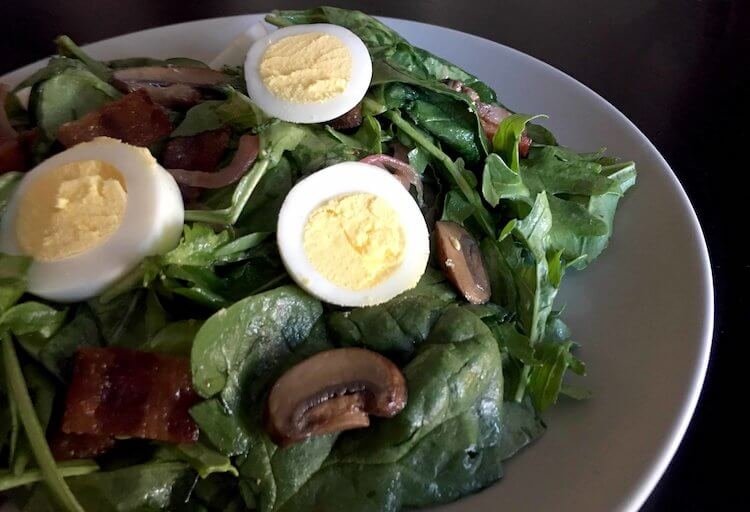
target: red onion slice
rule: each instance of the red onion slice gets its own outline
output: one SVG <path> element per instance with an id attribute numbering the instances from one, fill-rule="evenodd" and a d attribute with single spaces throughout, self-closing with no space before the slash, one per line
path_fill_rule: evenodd
<path id="1" fill-rule="evenodd" d="M 236 182 L 244 176 L 258 156 L 259 150 L 259 138 L 255 135 L 242 135 L 239 140 L 239 146 L 231 162 L 225 167 L 216 172 L 194 171 L 179 169 L 167 169 L 179 184 L 192 187 L 213 189 L 223 187 Z"/>
<path id="2" fill-rule="evenodd" d="M 392 156 L 381 154 L 370 155 L 360 160 L 360 162 L 380 167 L 388 171 L 408 190 L 412 184 L 416 189 L 418 205 L 422 205 L 423 201 L 423 186 L 420 175 L 407 163 Z"/>
<path id="3" fill-rule="evenodd" d="M 5 105 L 9 88 L 6 84 L 0 83 L 0 143 L 8 140 L 12 140 L 16 138 L 18 134 L 11 124 L 7 116 Z"/>

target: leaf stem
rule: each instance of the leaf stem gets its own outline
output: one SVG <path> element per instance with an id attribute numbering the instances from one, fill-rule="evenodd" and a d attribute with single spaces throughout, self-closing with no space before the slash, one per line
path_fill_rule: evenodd
<path id="1" fill-rule="evenodd" d="M 66 483 L 54 460 L 29 394 L 15 349 L 13 340 L 7 332 L 2 335 L 2 349 L 4 365 L 9 387 L 9 391 L 17 405 L 20 418 L 25 430 L 33 453 L 42 476 L 50 491 L 57 499 L 63 510 L 71 512 L 85 512 Z"/>
<path id="2" fill-rule="evenodd" d="M 469 184 L 455 164 L 453 160 L 417 129 L 394 110 L 390 110 L 382 114 L 386 117 L 398 127 L 408 134 L 413 140 L 436 158 L 448 172 L 455 183 L 466 199 L 474 208 L 473 214 L 486 234 L 494 238 L 494 230 L 489 213 L 481 202 L 476 190 Z"/>
<path id="3" fill-rule="evenodd" d="M 44 478 L 42 472 L 37 468 L 32 468 L 19 475 L 4 471 L 0 471 L 0 493 L 17 487 L 41 481 Z M 99 466 L 92 461 L 81 460 L 76 461 L 62 462 L 58 464 L 57 469 L 64 478 L 84 475 L 99 471 Z"/>

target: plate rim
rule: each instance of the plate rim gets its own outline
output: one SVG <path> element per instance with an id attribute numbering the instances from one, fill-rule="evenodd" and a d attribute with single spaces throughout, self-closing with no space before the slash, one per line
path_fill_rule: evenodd
<path id="1" fill-rule="evenodd" d="M 668 467 L 684 438 L 701 396 L 706 377 L 715 335 L 715 291 L 710 256 L 703 229 L 688 195 L 668 161 L 638 126 L 600 94 L 584 83 L 543 60 L 502 43 L 472 33 L 441 25 L 408 19 L 384 16 L 375 16 L 378 20 L 417 25 L 423 28 L 446 30 L 462 37 L 472 38 L 486 45 L 495 45 L 519 58 L 528 60 L 576 87 L 584 90 L 607 111 L 636 135 L 640 143 L 655 156 L 659 165 L 665 169 L 672 188 L 676 189 L 680 204 L 687 210 L 692 233 L 696 236 L 702 270 L 699 282 L 705 292 L 700 351 L 688 386 L 689 396 L 681 402 L 679 415 L 675 417 L 671 430 L 667 432 L 668 440 L 661 449 L 656 461 L 634 484 L 635 489 L 623 497 L 625 510 L 638 511 L 651 494 Z M 120 34 L 81 45 L 84 50 L 94 45 L 110 43 L 119 38 L 168 29 L 176 29 L 209 21 L 218 22 L 253 16 L 266 16 L 267 11 L 234 15 L 211 17 L 158 26 Z M 9 82 L 12 86 L 18 83 L 20 77 L 44 65 L 51 55 L 0 75 L 0 82 Z"/>

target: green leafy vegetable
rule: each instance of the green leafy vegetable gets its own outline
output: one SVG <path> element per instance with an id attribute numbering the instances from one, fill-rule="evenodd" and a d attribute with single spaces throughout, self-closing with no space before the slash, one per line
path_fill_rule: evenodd
<path id="1" fill-rule="evenodd" d="M 96 77 L 93 73 L 82 69 L 70 68 L 36 85 L 31 97 L 30 108 L 34 113 L 38 124 L 47 138 L 52 141 L 56 138 L 58 129 L 61 125 L 69 121 L 75 120 L 111 101 L 120 97 L 120 93 L 110 85 Z"/>
<path id="2" fill-rule="evenodd" d="M 504 160 L 510 163 L 510 168 L 517 173 L 519 170 L 520 157 L 519 152 L 519 143 L 523 132 L 528 122 L 532 120 L 547 116 L 539 115 L 534 116 L 522 114 L 512 114 L 501 121 L 493 138 L 493 146 L 495 151 L 501 154 Z"/>
<path id="3" fill-rule="evenodd" d="M 171 137 L 176 137 L 191 136 L 206 131 L 219 129 L 225 125 L 225 121 L 217 111 L 218 107 L 225 102 L 216 100 L 202 102 L 188 110 L 183 120 L 171 134 Z"/>
<path id="4" fill-rule="evenodd" d="M 55 39 L 55 43 L 59 54 L 66 57 L 78 59 L 96 76 L 102 81 L 107 82 L 111 80 L 111 71 L 105 64 L 90 57 L 67 36 L 63 35 Z"/>
<path id="5" fill-rule="evenodd" d="M 83 512 L 84 510 L 78 502 L 66 483 L 55 462 L 45 438 L 44 432 L 34 409 L 20 365 L 18 361 L 12 339 L 6 332 L 1 339 L 4 366 L 9 390 L 18 408 L 18 413 L 22 423 L 32 451 L 50 492 L 64 510 L 72 512 Z"/>

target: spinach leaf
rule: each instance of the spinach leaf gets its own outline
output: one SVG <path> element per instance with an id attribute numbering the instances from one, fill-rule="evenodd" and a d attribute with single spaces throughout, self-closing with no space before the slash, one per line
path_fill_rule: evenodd
<path id="1" fill-rule="evenodd" d="M 33 364 L 26 364 L 23 369 L 23 373 L 35 411 L 37 417 L 43 431 L 46 431 L 49 424 L 53 408 L 55 396 L 55 384 L 50 377 L 46 374 L 37 366 Z M 29 436 L 25 434 L 19 437 L 17 449 L 11 465 L 13 475 L 19 475 L 23 474 L 32 458 L 32 451 Z"/>
<path id="2" fill-rule="evenodd" d="M 472 216 L 475 210 L 474 206 L 467 201 L 461 193 L 460 191 L 454 189 L 447 192 L 445 196 L 441 220 L 451 221 L 463 225 L 466 220 Z"/>
<path id="3" fill-rule="evenodd" d="M 261 510 L 292 510 L 340 508 L 350 510 L 398 510 L 402 507 L 415 507 L 450 501 L 462 495 L 482 488 L 501 476 L 499 426 L 502 404 L 502 378 L 499 352 L 492 336 L 481 320 L 466 309 L 454 307 L 446 310 L 433 329 L 427 342 L 403 371 L 411 393 L 406 408 L 394 418 L 373 424 L 369 429 L 340 436 L 329 457 L 295 493 L 287 497 L 277 494 L 275 502 L 260 500 Z M 285 473 L 270 473 L 277 485 L 289 476 Z"/>
<path id="4" fill-rule="evenodd" d="M 13 90 L 16 91 L 33 86 L 50 78 L 66 70 L 70 69 L 87 70 L 82 61 L 72 58 L 57 56 L 52 56 L 45 67 L 41 68 L 19 83 Z"/>
<path id="5" fill-rule="evenodd" d="M 277 370 L 308 338 L 322 312 L 320 303 L 295 287 L 286 286 L 265 293 L 248 297 L 215 314 L 206 321 L 196 336 L 191 353 L 193 386 L 203 398 L 215 398 L 198 405 L 191 412 L 201 428 L 214 445 L 227 455 L 235 454 L 246 449 L 247 435 L 242 432 L 242 419 L 237 417 L 241 411 L 250 411 L 252 402 L 258 398 L 266 383 L 275 376 Z"/>
<path id="6" fill-rule="evenodd" d="M 354 309 L 349 311 L 331 313 L 327 319 L 329 330 L 334 342 L 347 346 L 360 346 L 380 352 L 384 352 L 399 356 L 411 355 L 417 346 L 425 341 L 444 308 L 456 300 L 452 289 L 439 272 L 428 269 L 419 284 L 414 288 L 381 305 Z"/>
<path id="7" fill-rule="evenodd" d="M 362 12 L 332 7 L 318 7 L 305 10 L 275 10 L 265 18 L 267 22 L 280 27 L 302 24 L 321 23 L 329 23 L 342 26 L 354 32 L 365 44 L 373 55 L 390 48 L 397 43 L 405 40 L 400 35 L 374 18 Z"/>
<path id="8" fill-rule="evenodd" d="M 215 254 L 217 250 L 229 242 L 229 233 L 225 231 L 216 232 L 206 224 L 196 223 L 192 225 L 186 224 L 183 230 L 183 235 L 177 247 L 166 253 L 160 262 L 164 265 L 197 266 L 211 266 L 215 261 Z"/>
<path id="9" fill-rule="evenodd" d="M 109 82 L 111 78 L 111 70 L 103 63 L 94 59 L 88 55 L 79 47 L 66 35 L 61 35 L 54 40 L 59 54 L 65 57 L 74 58 L 80 61 L 98 78 L 105 82 Z"/>
<path id="10" fill-rule="evenodd" d="M 203 323 L 193 319 L 189 319 L 170 323 L 157 332 L 151 339 L 141 346 L 142 350 L 150 351 L 179 356 L 189 357 L 191 351 L 194 338 Z"/>
<path id="11" fill-rule="evenodd" d="M 219 106 L 225 102 L 218 100 L 212 101 L 205 101 L 191 108 L 187 111 L 183 120 L 171 134 L 170 137 L 176 137 L 191 136 L 205 131 L 209 131 L 219 129 L 225 125 L 225 121 L 217 111 Z"/>
<path id="12" fill-rule="evenodd" d="M 110 85 L 98 78 L 92 73 L 83 69 L 69 68 L 43 82 L 36 85 L 32 94 L 30 108 L 34 113 L 38 125 L 49 140 L 55 140 L 60 125 L 70 121 L 75 120 L 111 101 L 120 97 L 120 93 Z"/>

